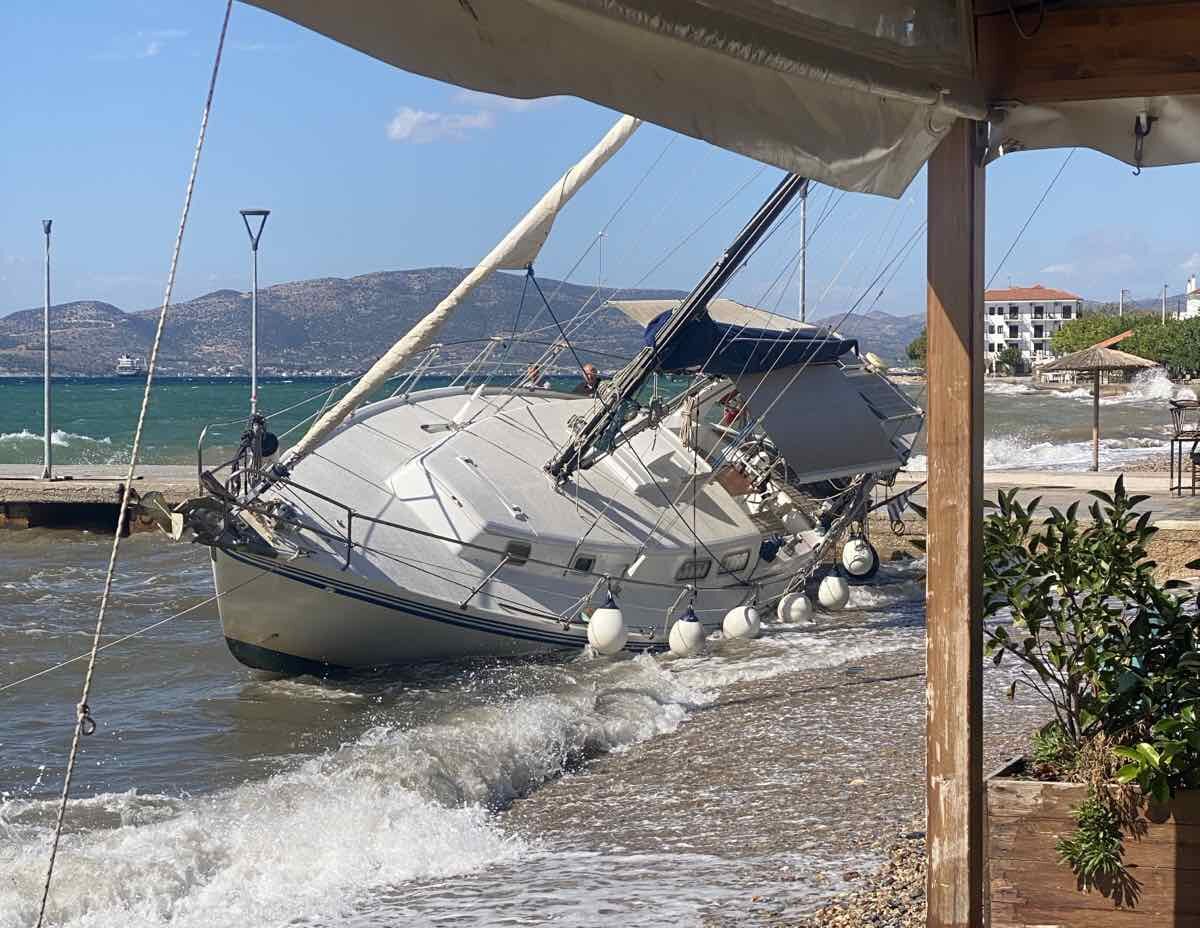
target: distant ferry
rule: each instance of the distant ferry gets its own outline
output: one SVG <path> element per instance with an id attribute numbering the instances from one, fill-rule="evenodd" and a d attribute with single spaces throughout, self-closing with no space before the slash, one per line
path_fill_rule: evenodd
<path id="1" fill-rule="evenodd" d="M 119 376 L 138 376 L 144 374 L 145 371 L 142 359 L 133 357 L 128 355 L 122 355 L 118 360 L 116 367 L 116 374 Z"/>

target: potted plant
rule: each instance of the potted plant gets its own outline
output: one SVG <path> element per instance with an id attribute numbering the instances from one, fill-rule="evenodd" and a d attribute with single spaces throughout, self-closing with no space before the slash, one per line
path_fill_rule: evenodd
<path id="1" fill-rule="evenodd" d="M 1043 519 L 1037 514 L 1040 498 L 1022 506 L 1014 491 L 1001 493 L 985 522 L 985 633 L 988 652 L 997 665 L 1015 662 L 1012 691 L 1026 686 L 1048 702 L 1055 719 L 1034 736 L 1030 754 L 989 779 L 987 800 L 989 904 L 993 928 L 1021 925 L 1200 925 L 1200 792 L 1200 746 L 1200 630 L 1193 595 L 1179 592 L 1182 582 L 1156 583 L 1145 545 L 1156 530 L 1136 507 L 1149 497 L 1128 495 L 1120 478 L 1112 494 L 1094 491 L 1087 521 L 1078 519 L 1078 502 L 1064 512 L 1052 507 Z"/>

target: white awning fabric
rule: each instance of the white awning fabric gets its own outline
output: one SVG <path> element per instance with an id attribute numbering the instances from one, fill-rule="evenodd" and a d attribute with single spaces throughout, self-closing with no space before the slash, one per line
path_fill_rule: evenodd
<path id="1" fill-rule="evenodd" d="M 798 320 L 723 298 L 717 298 L 708 303 L 708 314 L 716 322 L 745 327 L 781 331 L 800 329 L 816 330 L 818 327 L 803 323 Z M 609 300 L 606 304 L 617 309 L 633 321 L 644 327 L 664 312 L 678 307 L 682 301 L 674 299 L 651 299 L 647 300 Z"/>
<path id="2" fill-rule="evenodd" d="M 982 96 L 972 77 L 973 27 L 968 0 L 734 0 L 717 4 L 701 0 L 513 0 L 486 4 L 475 0 L 352 0 L 247 0 L 397 67 L 469 88 L 521 98 L 568 93 L 844 189 L 899 196 L 957 115 L 984 116 Z"/>
<path id="3" fill-rule="evenodd" d="M 957 116 L 984 119 L 992 102 L 1003 119 L 993 127 L 991 152 L 1081 146 L 1134 163 L 1132 121 L 1139 112 L 1156 118 L 1141 161 L 1145 166 L 1200 162 L 1200 96 L 1171 96 L 1023 105 L 1019 101 L 988 101 L 975 72 L 974 25 L 971 0 L 633 0 L 407 0 L 351 0 L 245 0 L 405 70 L 474 89 L 521 98 L 565 94 L 587 99 L 842 189 L 899 196 Z"/>

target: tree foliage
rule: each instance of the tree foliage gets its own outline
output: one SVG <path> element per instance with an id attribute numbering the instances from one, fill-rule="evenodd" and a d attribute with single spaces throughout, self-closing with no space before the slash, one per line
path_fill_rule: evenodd
<path id="1" fill-rule="evenodd" d="M 1018 374 L 1023 368 L 1024 364 L 1024 360 L 1020 350 L 1015 346 L 1011 345 L 1007 345 L 997 353 L 995 359 L 995 365 L 997 369 L 1002 369 L 1011 374 Z"/>
<path id="2" fill-rule="evenodd" d="M 918 363 L 922 366 L 925 366 L 927 358 L 927 329 L 923 328 L 919 336 L 908 345 L 906 352 L 908 358 Z"/>
<path id="3" fill-rule="evenodd" d="M 1093 313 L 1066 322 L 1052 337 L 1051 346 L 1056 353 L 1063 354 L 1081 350 L 1132 328 L 1133 334 L 1114 347 L 1164 365 L 1173 377 L 1194 377 L 1200 374 L 1200 318 L 1180 320 L 1170 319 L 1163 323 L 1157 314 L 1127 314 L 1123 317 Z"/>

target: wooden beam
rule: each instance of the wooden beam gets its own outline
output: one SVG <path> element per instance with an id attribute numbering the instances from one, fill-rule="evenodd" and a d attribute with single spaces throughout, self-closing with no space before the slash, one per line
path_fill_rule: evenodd
<path id="1" fill-rule="evenodd" d="M 972 124 L 960 119 L 935 151 L 928 168 L 928 504 L 927 639 L 927 883 L 929 928 L 974 928 L 983 924 L 982 615 L 983 387 L 984 327 L 984 174 L 975 157 Z"/>
<path id="2" fill-rule="evenodd" d="M 1019 100 L 1029 103 L 1155 96 L 1170 94 L 1200 93 L 1200 2 L 1187 2 L 1047 11 L 1039 28 L 1037 6 L 1017 15 L 1029 39 L 1021 38 L 1007 9 L 983 12 L 983 4 L 976 2 L 976 32 L 978 73 L 990 101 Z"/>

